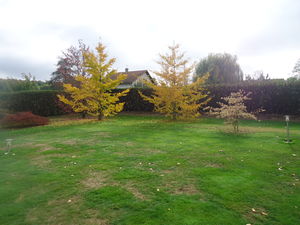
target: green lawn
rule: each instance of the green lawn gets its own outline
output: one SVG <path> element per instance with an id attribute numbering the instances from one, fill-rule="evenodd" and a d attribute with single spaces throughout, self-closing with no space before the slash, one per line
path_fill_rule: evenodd
<path id="1" fill-rule="evenodd" d="M 193 122 L 169 122 L 158 116 L 137 116 L 123 115 L 101 122 L 93 121 L 75 124 L 56 121 L 53 125 L 15 130 L 0 130 L 0 225 L 48 225 L 120 224 L 187 225 L 244 225 L 248 224 L 279 225 L 297 225 L 300 220 L 300 123 L 291 123 L 291 133 L 294 143 L 286 145 L 283 141 L 285 135 L 284 122 L 264 122 L 246 121 L 242 123 L 242 134 L 237 135 L 227 132 L 230 127 L 225 127 L 220 119 L 204 119 Z M 8 137 L 14 140 L 11 154 L 5 154 L 5 141 Z"/>

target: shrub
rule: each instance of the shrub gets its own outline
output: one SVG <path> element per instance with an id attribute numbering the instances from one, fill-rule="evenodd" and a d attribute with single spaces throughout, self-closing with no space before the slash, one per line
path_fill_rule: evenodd
<path id="1" fill-rule="evenodd" d="M 45 125 L 49 123 L 49 121 L 47 118 L 32 114 L 31 112 L 18 112 L 20 113 L 13 114 L 9 114 L 5 116 L 1 122 L 1 125 L 6 128 L 19 128 L 28 127 Z"/>
<path id="2" fill-rule="evenodd" d="M 217 116 L 217 118 L 224 118 L 227 122 L 228 123 L 232 125 L 235 133 L 239 132 L 239 123 L 240 119 L 252 119 L 256 120 L 257 119 L 254 114 L 251 113 L 247 111 L 247 108 L 244 102 L 252 99 L 248 97 L 251 93 L 245 94 L 244 91 L 240 90 L 237 92 L 232 92 L 229 96 L 225 97 L 222 97 L 222 100 L 226 103 L 220 102 L 218 102 L 218 103 L 220 107 L 218 108 L 206 107 L 210 110 L 209 114 Z"/>

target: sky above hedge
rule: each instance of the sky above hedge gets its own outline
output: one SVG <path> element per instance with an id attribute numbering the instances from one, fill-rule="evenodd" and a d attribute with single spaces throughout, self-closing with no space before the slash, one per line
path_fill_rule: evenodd
<path id="1" fill-rule="evenodd" d="M 168 45 L 172 45 L 173 42 L 181 44 L 182 49 L 191 60 L 196 62 L 210 53 L 221 53 L 225 52 L 237 55 L 241 67 L 246 75 L 258 70 L 262 70 L 273 78 L 286 78 L 290 76 L 294 65 L 300 56 L 300 0 L 253 0 L 249 1 L 231 0 L 212 0 L 208 1 L 192 0 L 179 1 L 169 0 L 155 0 L 147 1 L 129 0 L 125 1 L 119 0 L 102 1 L 92 0 L 79 1 L 73 0 L 25 0 L 0 0 L 0 77 L 19 77 L 22 72 L 31 73 L 38 79 L 47 80 L 55 69 L 55 65 L 62 51 L 77 43 L 79 38 L 92 47 L 100 40 L 106 45 L 110 55 L 117 58 L 116 68 L 123 72 L 126 66 L 131 70 L 144 69 L 156 70 L 160 67 L 155 62 L 158 58 L 158 53 L 166 53 Z"/>

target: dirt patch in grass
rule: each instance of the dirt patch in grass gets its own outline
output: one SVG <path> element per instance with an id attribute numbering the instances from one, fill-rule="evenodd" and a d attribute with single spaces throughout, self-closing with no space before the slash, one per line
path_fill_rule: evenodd
<path id="1" fill-rule="evenodd" d="M 124 188 L 135 196 L 135 198 L 142 200 L 148 200 L 148 198 L 143 194 L 131 183 L 126 183 L 124 186 L 120 185 L 120 186 Z"/>
<path id="2" fill-rule="evenodd" d="M 81 196 L 74 195 L 76 196 L 69 197 L 68 199 L 54 199 L 47 202 L 47 205 L 52 207 L 53 205 L 53 207 L 58 206 L 66 206 L 67 204 L 71 205 L 71 204 L 75 205 L 73 204 L 78 204 L 83 200 L 79 197 Z"/>
<path id="3" fill-rule="evenodd" d="M 72 145 L 76 145 L 78 140 L 76 139 L 69 139 L 64 141 L 63 140 L 62 144 Z"/>
<path id="4" fill-rule="evenodd" d="M 38 216 L 37 211 L 38 213 L 38 208 L 33 208 L 29 210 L 26 215 L 26 219 L 25 220 L 29 222 L 33 223 L 37 221 L 38 221 Z"/>
<path id="5" fill-rule="evenodd" d="M 176 195 L 192 195 L 201 194 L 201 192 L 196 188 L 195 181 L 193 180 L 189 180 L 185 183 L 178 183 L 178 181 L 176 181 L 168 182 L 166 185 L 167 188 L 169 193 Z"/>
<path id="6" fill-rule="evenodd" d="M 61 158 L 70 157 L 70 154 L 62 154 L 58 153 L 54 153 L 52 154 L 48 154 L 44 156 L 48 158 L 48 157 L 51 158 L 49 157 L 54 157 Z"/>
<path id="7" fill-rule="evenodd" d="M 84 220 L 83 220 L 81 224 L 88 225 L 108 225 L 110 224 L 108 220 L 103 218 L 101 218 L 101 214 L 100 214 L 99 210 L 97 210 L 89 209 L 85 211 L 85 215 L 86 215 Z"/>
<path id="8" fill-rule="evenodd" d="M 108 220 L 104 219 L 94 218 L 88 218 L 90 219 L 85 219 L 83 222 L 84 224 L 89 225 L 109 225 L 109 224 Z"/>
<path id="9" fill-rule="evenodd" d="M 145 200 L 148 198 L 139 191 L 134 183 L 126 182 L 128 183 L 123 184 L 119 182 L 112 180 L 111 176 L 107 173 L 102 171 L 103 172 L 91 172 L 86 179 L 82 180 L 81 183 L 84 186 L 89 189 L 97 189 L 106 186 L 111 186 L 111 185 L 115 186 L 119 186 L 125 189 L 130 192 L 137 198 L 141 200 Z"/>
<path id="10" fill-rule="evenodd" d="M 174 168 L 172 171 L 172 169 L 166 170 L 161 171 L 160 177 L 161 176 L 163 180 L 163 184 L 167 191 L 168 192 L 175 195 L 190 195 L 203 194 L 197 189 L 196 184 L 196 180 L 188 177 L 178 168 Z"/>
<path id="11" fill-rule="evenodd" d="M 195 186 L 194 184 L 185 184 L 173 189 L 171 193 L 175 194 L 176 195 L 184 194 L 187 195 L 192 195 L 199 194 L 199 192 Z"/>
<path id="12" fill-rule="evenodd" d="M 39 152 L 43 152 L 57 150 L 61 150 L 59 149 L 51 146 L 44 144 L 46 145 L 41 146 L 39 150 L 37 151 Z"/>
<path id="13" fill-rule="evenodd" d="M 93 172 L 89 174 L 87 178 L 81 181 L 82 184 L 87 188 L 94 189 L 102 187 L 106 185 L 107 185 L 108 181 L 108 174 L 104 172 Z"/>
<path id="14" fill-rule="evenodd" d="M 124 144 L 125 146 L 129 146 L 130 147 L 135 145 L 135 143 L 131 142 L 125 142 Z"/>
<path id="15" fill-rule="evenodd" d="M 23 200 L 25 196 L 22 192 L 21 195 L 20 193 L 18 197 L 15 201 L 15 203 L 19 203 L 19 202 L 23 201 Z"/>
<path id="16" fill-rule="evenodd" d="M 135 152 L 137 153 L 144 156 L 146 155 L 147 156 L 150 154 L 159 154 L 164 152 L 158 149 L 152 148 L 145 148 L 143 149 L 139 149 Z"/>
<path id="17" fill-rule="evenodd" d="M 44 155 L 40 154 L 36 156 L 34 156 L 29 160 L 31 160 L 31 164 L 39 167 L 44 168 L 49 167 L 49 165 L 52 161 L 51 157 L 52 158 L 59 158 L 70 157 L 70 155 L 68 154 L 52 153 L 54 154 L 46 154 Z"/>
<path id="18" fill-rule="evenodd" d="M 53 160 L 48 159 L 48 157 L 43 155 L 38 155 L 40 156 L 36 156 L 32 158 L 31 159 L 31 164 L 35 166 L 37 166 L 43 168 L 48 167 L 48 166 L 51 162 Z"/>
<path id="19" fill-rule="evenodd" d="M 244 216 L 245 220 L 249 221 L 250 224 L 257 224 L 259 220 L 263 225 L 265 223 L 265 219 L 269 216 L 268 211 L 267 213 L 266 209 L 260 207 L 258 208 L 253 207 L 255 208 L 249 208 L 248 212 L 244 213 L 243 218 Z"/>
<path id="20" fill-rule="evenodd" d="M 106 138 L 111 137 L 113 136 L 111 133 L 107 132 L 95 132 L 97 133 L 93 133 L 92 136 L 95 137 L 108 137 Z"/>
<path id="21" fill-rule="evenodd" d="M 26 221 L 27 221 L 34 224 L 42 224 L 57 225 L 78 224 L 82 224 L 84 223 L 79 223 L 79 221 L 74 222 L 76 221 L 69 222 L 68 216 L 70 211 L 74 212 L 78 211 L 80 207 L 79 206 L 81 203 L 81 198 L 78 196 L 74 196 L 67 199 L 54 199 L 47 202 L 46 208 L 35 207 L 35 208 L 30 209 L 26 215 Z"/>
<path id="22" fill-rule="evenodd" d="M 221 168 L 224 167 L 220 164 L 211 162 L 206 162 L 204 166 L 206 167 L 213 168 Z"/>
<path id="23" fill-rule="evenodd" d="M 44 144 L 42 143 L 38 144 L 32 143 L 24 143 L 26 144 L 21 144 L 17 146 L 23 147 L 37 149 L 38 152 L 43 152 L 55 150 L 59 150 L 59 149 L 52 146 L 48 144 Z"/>
<path id="24" fill-rule="evenodd" d="M 49 125 L 47 126 L 57 127 L 71 125 L 78 125 L 83 124 L 96 122 L 96 120 L 92 119 L 87 119 L 71 118 L 73 119 L 69 118 L 65 118 L 67 119 L 55 120 L 52 119 Z"/>

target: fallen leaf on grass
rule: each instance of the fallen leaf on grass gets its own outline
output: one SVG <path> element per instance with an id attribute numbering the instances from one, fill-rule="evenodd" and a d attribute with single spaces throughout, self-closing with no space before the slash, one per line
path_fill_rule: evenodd
<path id="1" fill-rule="evenodd" d="M 263 212 L 261 212 L 262 215 L 267 216 L 268 214 L 269 213 Z"/>

